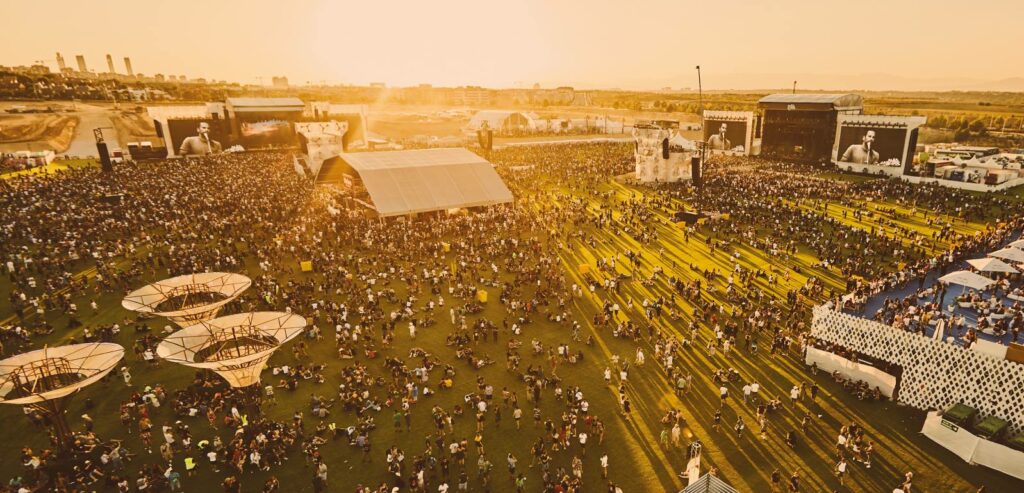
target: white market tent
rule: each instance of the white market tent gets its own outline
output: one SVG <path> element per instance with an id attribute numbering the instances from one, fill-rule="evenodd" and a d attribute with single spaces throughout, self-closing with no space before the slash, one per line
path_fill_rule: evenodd
<path id="1" fill-rule="evenodd" d="M 1013 241 L 1007 245 L 1011 247 L 1019 249 L 1024 249 L 1024 238 Z"/>
<path id="2" fill-rule="evenodd" d="M 1013 273 L 1018 273 L 1019 271 L 1008 264 L 997 258 L 988 257 L 988 258 L 973 259 L 967 260 L 967 263 L 980 272 Z"/>
<path id="3" fill-rule="evenodd" d="M 670 140 L 670 146 L 675 147 L 681 148 L 687 150 L 696 150 L 697 146 L 695 142 L 685 138 L 680 133 L 676 133 Z"/>
<path id="4" fill-rule="evenodd" d="M 495 170 L 492 164 L 480 156 L 464 148 L 440 148 L 417 150 L 380 152 L 345 153 L 340 156 L 345 165 L 355 172 L 368 193 L 373 206 L 380 216 L 385 217 L 461 208 L 495 205 L 514 201 L 512 194 Z"/>
<path id="5" fill-rule="evenodd" d="M 1020 263 L 1024 263 L 1024 251 L 1009 247 L 990 253 L 988 256 Z"/>
<path id="6" fill-rule="evenodd" d="M 956 271 L 941 277 L 938 281 L 948 284 L 954 284 L 977 290 L 983 290 L 995 282 L 988 278 L 967 270 Z"/>
<path id="7" fill-rule="evenodd" d="M 490 129 L 496 132 L 504 130 L 533 130 L 537 128 L 537 120 L 527 113 L 511 110 L 482 110 L 473 115 L 467 125 L 466 129 L 472 131 L 479 130 L 485 122 Z"/>

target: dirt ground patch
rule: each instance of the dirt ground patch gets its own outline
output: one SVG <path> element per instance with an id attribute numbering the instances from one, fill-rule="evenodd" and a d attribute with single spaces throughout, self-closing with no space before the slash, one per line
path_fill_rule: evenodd
<path id="1" fill-rule="evenodd" d="M 468 121 L 461 119 L 439 119 L 418 117 L 414 115 L 389 115 L 379 118 L 369 118 L 369 128 L 371 132 L 393 139 L 405 139 L 420 135 L 438 136 L 440 137 L 461 135 L 461 129 Z"/>
<path id="2" fill-rule="evenodd" d="M 30 115 L 0 115 L 0 148 L 5 150 L 12 145 L 20 149 L 32 144 L 44 145 L 59 151 L 66 149 L 73 137 L 79 121 L 79 117 L 59 114 L 34 114 Z"/>
<path id="3" fill-rule="evenodd" d="M 142 114 L 131 112 L 121 112 L 110 116 L 117 133 L 119 141 L 124 144 L 132 142 L 157 139 L 156 131 L 152 121 L 147 118 Z"/>

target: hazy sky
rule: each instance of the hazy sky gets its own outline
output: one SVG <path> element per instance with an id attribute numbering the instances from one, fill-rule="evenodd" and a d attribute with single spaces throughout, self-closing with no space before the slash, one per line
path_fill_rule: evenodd
<path id="1" fill-rule="evenodd" d="M 55 52 L 60 51 L 71 66 L 77 53 L 85 55 L 90 68 L 106 72 L 105 53 L 113 54 L 119 72 L 124 56 L 131 56 L 136 72 L 174 74 L 256 83 L 258 76 L 287 75 L 292 83 L 318 82 L 362 84 L 379 80 L 393 86 L 426 83 L 449 86 L 471 84 L 502 88 L 538 82 L 545 86 L 565 84 L 591 88 L 625 88 L 696 87 L 694 65 L 701 64 L 705 89 L 787 87 L 794 78 L 805 82 L 800 87 L 850 85 L 892 76 L 894 81 L 957 77 L 993 80 L 1024 76 L 1024 0 L 848 0 L 705 1 L 677 0 L 402 0 L 176 1 L 108 0 L 96 1 L 0 0 L 5 21 L 0 31 L 0 64 L 13 65 L 43 60 L 55 69 Z"/>

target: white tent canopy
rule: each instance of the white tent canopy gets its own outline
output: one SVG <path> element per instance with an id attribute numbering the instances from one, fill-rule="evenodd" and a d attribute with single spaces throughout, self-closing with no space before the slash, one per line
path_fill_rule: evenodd
<path id="1" fill-rule="evenodd" d="M 467 124 L 467 129 L 473 131 L 479 130 L 486 121 L 489 129 L 496 131 L 504 129 L 535 129 L 537 125 L 535 119 L 530 115 L 522 112 L 511 110 L 481 110 L 474 115 Z"/>
<path id="2" fill-rule="evenodd" d="M 982 290 L 994 283 L 995 281 L 970 271 L 965 270 L 961 270 L 946 275 L 938 279 L 943 283 L 960 285 L 971 289 Z"/>
<path id="3" fill-rule="evenodd" d="M 1018 273 L 1018 270 L 1017 270 L 1008 264 L 997 258 L 987 257 L 989 258 L 971 259 L 966 262 L 971 265 L 971 266 L 981 272 L 1014 273 Z"/>
<path id="4" fill-rule="evenodd" d="M 1010 247 L 1021 249 L 1024 249 L 1024 238 L 1013 241 L 1007 245 Z"/>
<path id="5" fill-rule="evenodd" d="M 1014 248 L 1009 247 L 990 253 L 988 256 L 1016 262 L 1024 262 L 1024 251 Z"/>
<path id="6" fill-rule="evenodd" d="M 696 150 L 697 148 L 695 142 L 685 138 L 680 133 L 676 133 L 670 140 L 670 145 L 673 146 L 680 147 L 687 150 Z"/>
<path id="7" fill-rule="evenodd" d="M 687 485 L 680 493 L 738 493 L 738 491 L 719 478 L 710 474 L 705 475 Z"/>
<path id="8" fill-rule="evenodd" d="M 358 174 L 380 216 L 392 216 L 450 209 L 492 205 L 512 202 L 513 195 L 490 163 L 478 155 L 464 148 L 442 148 L 436 149 L 382 152 L 345 153 L 341 155 L 342 160 Z"/>

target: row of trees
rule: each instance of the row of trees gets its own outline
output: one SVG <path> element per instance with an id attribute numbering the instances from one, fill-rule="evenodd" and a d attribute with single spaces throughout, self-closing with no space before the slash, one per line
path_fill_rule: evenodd
<path id="1" fill-rule="evenodd" d="M 959 131 L 968 131 L 982 134 L 990 130 L 1021 130 L 1024 125 L 1024 117 L 1016 117 L 1011 115 L 999 116 L 959 115 L 951 116 L 941 114 L 930 116 L 926 125 L 931 128 Z"/>

